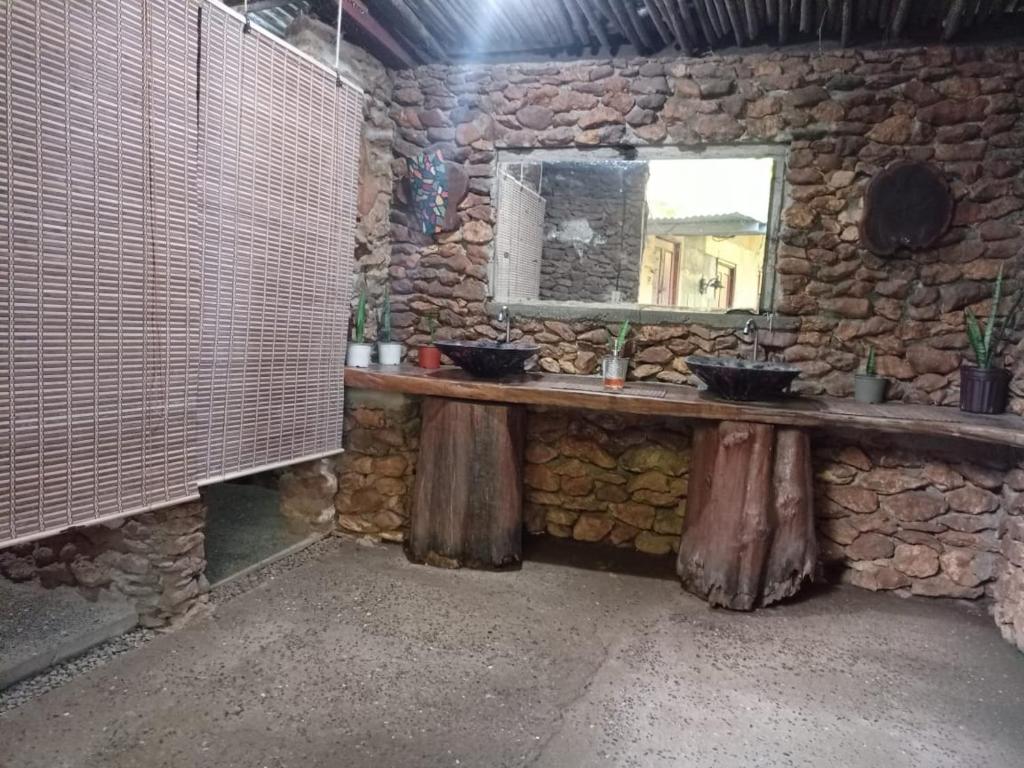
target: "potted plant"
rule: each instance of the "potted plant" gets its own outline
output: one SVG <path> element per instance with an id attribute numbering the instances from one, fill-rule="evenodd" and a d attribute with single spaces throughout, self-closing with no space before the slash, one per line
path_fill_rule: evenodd
<path id="1" fill-rule="evenodd" d="M 1004 413 L 1007 403 L 1011 373 L 999 363 L 999 351 L 1007 327 L 1015 314 L 1020 301 L 1019 294 L 1012 308 L 1001 320 L 998 316 L 1000 302 L 1002 298 L 1003 276 L 1001 267 L 995 282 L 991 308 L 988 320 L 984 327 L 970 308 L 965 309 L 966 329 L 969 343 L 975 357 L 975 365 L 964 363 L 960 370 L 960 407 L 962 411 L 974 413 L 993 414 Z"/>
<path id="2" fill-rule="evenodd" d="M 872 345 L 868 350 L 864 371 L 855 375 L 854 388 L 854 397 L 857 402 L 869 404 L 876 404 L 884 401 L 888 380 L 877 375 L 876 350 Z"/>
<path id="3" fill-rule="evenodd" d="M 420 367 L 426 369 L 436 369 L 440 367 L 441 363 L 441 351 L 434 345 L 437 323 L 434 317 L 428 318 L 428 325 L 430 336 L 429 343 L 419 347 L 417 358 Z"/>
<path id="4" fill-rule="evenodd" d="M 607 389 L 618 391 L 624 388 L 629 363 L 629 359 L 623 355 L 629 330 L 629 321 L 625 320 L 620 327 L 617 337 L 613 343 L 612 354 L 603 358 L 602 367 L 604 385 Z"/>
<path id="5" fill-rule="evenodd" d="M 402 352 L 402 344 L 392 341 L 392 331 L 391 308 L 389 289 L 385 287 L 381 309 L 378 316 L 378 357 L 380 364 L 393 366 L 401 364 Z"/>
<path id="6" fill-rule="evenodd" d="M 364 368 L 370 365 L 372 353 L 372 345 L 365 342 L 365 329 L 367 309 L 367 296 L 365 286 L 360 292 L 353 325 L 353 338 L 347 348 L 347 365 L 353 367 Z"/>

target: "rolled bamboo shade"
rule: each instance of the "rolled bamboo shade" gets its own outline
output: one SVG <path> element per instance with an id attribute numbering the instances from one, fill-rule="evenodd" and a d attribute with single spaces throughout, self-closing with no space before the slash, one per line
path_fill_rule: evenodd
<path id="1" fill-rule="evenodd" d="M 342 380 L 361 112 L 360 92 L 263 33 L 243 34 L 241 18 L 217 4 L 190 0 L 76 0 L 64 3 L 4 3 L 0 9 L 0 90 L 6 97 L 0 116 L 0 427 L 0 545 L 192 499 L 209 480 L 335 451 L 341 448 Z"/>
<path id="2" fill-rule="evenodd" d="M 362 93 L 262 32 L 242 33 L 242 18 L 220 5 L 203 5 L 202 32 L 204 63 L 200 109 L 203 116 L 199 158 L 200 202 L 204 226 L 201 238 L 204 269 L 198 391 L 197 430 L 205 450 L 196 456 L 195 476 L 210 480 L 340 450 L 343 414 L 342 389 L 358 180 L 359 143 L 362 121 Z"/>

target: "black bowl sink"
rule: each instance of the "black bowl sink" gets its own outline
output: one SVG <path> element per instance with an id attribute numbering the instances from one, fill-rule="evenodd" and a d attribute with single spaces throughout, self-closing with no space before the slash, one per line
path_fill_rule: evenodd
<path id="1" fill-rule="evenodd" d="M 493 341 L 436 341 L 436 346 L 458 366 L 472 375 L 484 378 L 496 378 L 524 373 L 525 362 L 540 352 L 540 347 L 536 345 L 501 343 Z"/>
<path id="2" fill-rule="evenodd" d="M 728 357 L 691 356 L 684 359 L 686 364 L 707 387 L 708 391 L 726 399 L 743 401 L 768 400 L 785 396 L 791 383 L 800 374 L 800 369 L 792 365 L 768 362 L 755 362 Z"/>

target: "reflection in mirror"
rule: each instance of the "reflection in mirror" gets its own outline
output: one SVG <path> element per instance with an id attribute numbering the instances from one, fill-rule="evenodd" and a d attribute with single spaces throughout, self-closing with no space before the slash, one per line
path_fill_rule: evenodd
<path id="1" fill-rule="evenodd" d="M 772 157 L 712 157 L 641 160 L 579 158 L 543 161 L 531 156 L 499 163 L 496 246 L 491 285 L 496 302 L 575 302 L 663 307 L 702 311 L 761 310 L 765 293 L 765 268 L 776 162 Z"/>

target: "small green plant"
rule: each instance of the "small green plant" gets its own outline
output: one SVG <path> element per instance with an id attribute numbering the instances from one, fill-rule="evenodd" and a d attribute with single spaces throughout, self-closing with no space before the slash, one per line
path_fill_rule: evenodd
<path id="1" fill-rule="evenodd" d="M 357 305 L 354 323 L 354 337 L 353 341 L 358 344 L 365 344 L 365 328 L 367 313 L 367 296 L 365 287 L 361 289 Z"/>
<path id="2" fill-rule="evenodd" d="M 385 285 L 381 308 L 378 315 L 378 341 L 389 344 L 392 340 L 392 328 L 391 305 L 389 291 L 389 287 Z"/>
<path id="3" fill-rule="evenodd" d="M 437 321 L 435 317 L 432 316 L 428 318 L 429 343 L 432 347 L 434 345 L 437 327 Z"/>
<path id="4" fill-rule="evenodd" d="M 966 331 L 978 368 L 987 369 L 994 367 L 1007 328 L 1012 325 L 1023 294 L 1019 291 L 1011 309 L 1004 317 L 1000 318 L 998 313 L 1003 291 L 1003 271 L 1001 266 L 994 285 L 991 308 L 987 322 L 983 328 L 981 322 L 969 307 L 965 311 Z"/>
<path id="5" fill-rule="evenodd" d="M 613 355 L 617 357 L 621 355 L 624 349 L 630 326 L 629 320 L 627 319 L 621 325 L 613 347 Z"/>
<path id="6" fill-rule="evenodd" d="M 876 350 L 874 346 L 869 346 L 865 366 L 865 374 L 869 376 L 876 376 L 877 374 Z"/>

